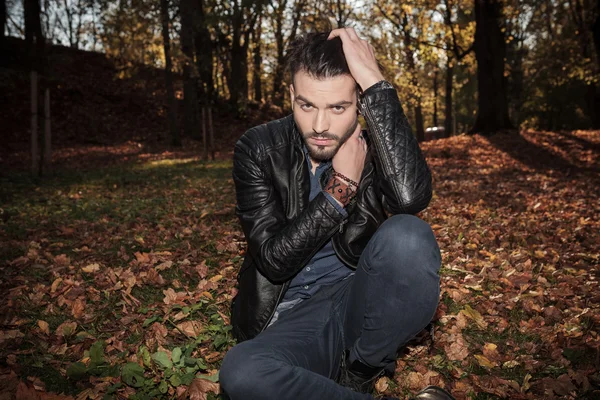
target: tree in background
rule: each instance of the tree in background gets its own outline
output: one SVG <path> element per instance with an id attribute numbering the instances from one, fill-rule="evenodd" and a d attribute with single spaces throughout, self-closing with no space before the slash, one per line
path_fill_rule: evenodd
<path id="1" fill-rule="evenodd" d="M 198 128 L 200 124 L 198 89 L 199 85 L 198 76 L 198 70 L 195 58 L 194 45 L 194 39 L 196 32 L 194 21 L 198 18 L 197 2 L 193 0 L 181 0 L 180 5 L 181 25 L 180 34 L 180 38 L 183 60 L 183 78 L 184 82 L 183 89 L 184 115 L 183 132 L 185 136 L 199 138 L 200 131 Z"/>
<path id="2" fill-rule="evenodd" d="M 1 0 L 0 3 L 0 44 L 4 41 L 6 25 L 7 17 L 7 11 L 6 0 Z"/>
<path id="3" fill-rule="evenodd" d="M 511 122 L 522 128 L 556 129 L 598 127 L 600 116 L 600 23 L 597 0 L 407 0 L 401 4 L 387 0 L 198 0 L 180 0 L 171 4 L 169 31 L 172 79 L 183 81 L 182 124 L 185 136 L 193 136 L 200 131 L 198 107 L 211 104 L 230 105 L 219 109 L 241 116 L 247 114 L 247 101 L 270 102 L 282 108 L 286 102 L 287 80 L 284 69 L 287 47 L 297 34 L 340 26 L 351 26 L 372 42 L 389 79 L 396 85 L 416 135 L 422 140 L 425 127 L 443 123 L 447 135 L 471 130 L 488 134 L 511 126 Z M 42 0 L 41 25 L 47 40 L 90 50 L 97 40 L 103 52 L 117 62 L 120 77 L 132 76 L 141 65 L 166 68 L 164 33 L 159 4 L 148 0 Z M 25 36 L 19 1 L 3 0 L 6 7 L 5 29 L 8 34 Z"/>
<path id="4" fill-rule="evenodd" d="M 443 18 L 445 26 L 444 40 L 446 51 L 445 97 L 445 113 L 444 128 L 445 136 L 448 137 L 454 134 L 454 103 L 453 98 L 455 69 L 473 50 L 474 43 L 472 39 L 476 23 L 469 18 L 470 10 L 464 0 L 443 0 Z"/>
<path id="5" fill-rule="evenodd" d="M 286 16 L 288 0 L 273 0 L 269 2 L 270 8 L 270 17 L 274 25 L 275 48 L 276 50 L 275 69 L 273 77 L 273 82 L 272 99 L 273 103 L 281 107 L 283 106 L 286 92 L 286 85 L 284 85 L 285 53 L 289 44 L 295 40 L 303 12 L 307 6 L 308 0 L 298 0 L 294 2 L 291 24 L 287 38 L 284 33 L 284 24 L 288 19 Z"/>
<path id="6" fill-rule="evenodd" d="M 500 130 L 513 128 L 508 115 L 507 84 L 505 74 L 504 62 L 506 55 L 506 40 L 501 26 L 503 13 L 501 0 L 475 0 L 475 13 L 476 27 L 474 48 L 477 61 L 477 74 L 478 90 L 477 113 L 475 122 L 470 132 L 474 133 L 491 134 Z"/>
<path id="7" fill-rule="evenodd" d="M 181 141 L 177 121 L 177 108 L 173 85 L 172 69 L 171 50 L 169 28 L 170 17 L 168 0 L 160 0 L 160 11 L 162 26 L 162 33 L 164 46 L 165 68 L 165 81 L 167 97 L 168 111 L 168 121 L 171 134 L 171 141 L 174 146 L 181 146 Z"/>

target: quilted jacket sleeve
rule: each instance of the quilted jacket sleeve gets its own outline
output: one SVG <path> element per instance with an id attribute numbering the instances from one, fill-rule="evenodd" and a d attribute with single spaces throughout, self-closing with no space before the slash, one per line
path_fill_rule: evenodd
<path id="1" fill-rule="evenodd" d="M 323 192 L 319 193 L 297 217 L 288 222 L 278 196 L 275 192 L 265 168 L 261 167 L 261 157 L 256 148 L 256 140 L 252 138 L 252 129 L 238 141 L 234 149 L 233 178 L 236 189 L 236 213 L 240 220 L 248 245 L 248 249 L 261 273 L 275 283 L 284 282 L 292 278 L 339 226 L 345 218 L 325 196 Z"/>
<path id="2" fill-rule="evenodd" d="M 362 112 L 366 120 L 371 140 L 375 150 L 373 154 L 378 173 L 378 178 L 375 189 L 381 194 L 386 212 L 390 214 L 415 214 L 426 208 L 432 196 L 431 174 L 425 159 L 411 130 L 410 125 L 403 110 L 396 91 L 393 87 L 386 87 L 384 80 L 364 91 L 361 101 Z"/>

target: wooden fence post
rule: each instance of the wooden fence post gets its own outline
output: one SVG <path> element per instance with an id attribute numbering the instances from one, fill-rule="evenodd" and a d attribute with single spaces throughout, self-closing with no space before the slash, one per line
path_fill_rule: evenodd
<path id="1" fill-rule="evenodd" d="M 38 80 L 37 71 L 33 70 L 30 75 L 31 79 L 31 159 L 32 174 L 37 175 L 39 174 L 39 161 L 38 138 L 38 93 L 37 86 Z"/>
<path id="2" fill-rule="evenodd" d="M 211 157 L 213 161 L 215 160 L 215 156 L 214 135 L 213 126 L 212 111 L 212 107 L 209 107 L 208 110 L 209 119 L 209 123 L 210 143 Z"/>
<path id="3" fill-rule="evenodd" d="M 45 91 L 44 112 L 44 126 L 45 130 L 44 135 L 44 162 L 47 170 L 51 169 L 50 168 L 52 156 L 51 141 L 51 121 L 50 98 L 50 89 L 46 87 Z"/>

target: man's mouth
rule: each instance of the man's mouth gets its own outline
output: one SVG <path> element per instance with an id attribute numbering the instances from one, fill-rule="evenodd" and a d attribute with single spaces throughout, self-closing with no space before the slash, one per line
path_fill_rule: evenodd
<path id="1" fill-rule="evenodd" d="M 331 141 L 332 143 L 332 139 L 324 138 L 314 137 L 310 139 L 316 144 L 319 145 L 325 145 L 330 143 Z"/>

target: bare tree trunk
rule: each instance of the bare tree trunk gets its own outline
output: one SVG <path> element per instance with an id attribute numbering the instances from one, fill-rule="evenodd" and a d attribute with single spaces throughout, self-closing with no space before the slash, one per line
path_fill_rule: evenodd
<path id="1" fill-rule="evenodd" d="M 5 32 L 7 17 L 7 13 L 6 0 L 0 0 L 0 44 L 3 43 L 5 36 Z"/>
<path id="2" fill-rule="evenodd" d="M 40 167 L 39 162 L 39 151 L 38 128 L 38 75 L 36 70 L 32 70 L 30 75 L 31 77 L 31 142 L 32 174 L 37 175 L 39 174 Z"/>
<path id="3" fill-rule="evenodd" d="M 242 35 L 243 11 L 237 0 L 233 0 L 233 15 L 232 28 L 231 57 L 231 66 L 230 64 L 231 74 L 228 83 L 230 95 L 230 103 L 237 108 L 240 97 L 241 85 L 242 63 L 245 58 L 242 53 L 243 49 L 240 42 Z"/>
<path id="4" fill-rule="evenodd" d="M 171 135 L 172 144 L 176 146 L 181 146 L 181 141 L 177 125 L 176 103 L 173 86 L 172 66 L 169 31 L 169 7 L 168 0 L 160 0 L 163 43 L 165 58 L 165 82 L 167 94 L 168 112 L 168 118 Z"/>
<path id="5" fill-rule="evenodd" d="M 48 170 L 51 164 L 52 156 L 51 133 L 51 121 L 50 98 L 50 88 L 45 88 L 44 105 L 44 158 L 46 166 L 46 170 Z"/>
<path id="6" fill-rule="evenodd" d="M 262 42 L 261 38 L 262 30 L 262 16 L 259 16 L 258 24 L 257 29 L 253 31 L 254 54 L 253 55 L 253 76 L 254 100 L 260 103 L 262 100 L 262 83 L 261 79 L 262 73 L 262 61 L 261 46 Z"/>
<path id="7" fill-rule="evenodd" d="M 410 32 L 408 17 L 406 13 L 403 13 L 402 27 L 406 58 L 409 70 L 411 71 L 413 88 L 418 91 L 418 81 L 416 75 L 416 67 L 414 59 L 414 53 L 412 47 L 412 38 Z M 422 112 L 421 97 L 420 93 L 417 91 L 414 95 L 416 99 L 415 113 L 416 135 L 417 141 L 420 142 L 424 141 L 425 137 L 425 132 Z"/>
<path id="8" fill-rule="evenodd" d="M 77 28 L 75 34 L 75 48 L 79 48 L 80 38 L 82 30 L 83 21 L 83 17 L 86 12 L 86 8 L 82 1 L 83 0 L 78 0 L 78 15 Z"/>
<path id="9" fill-rule="evenodd" d="M 214 133 L 213 127 L 212 110 L 212 106 L 209 106 L 208 113 L 208 122 L 209 130 L 210 142 L 211 158 L 214 162 L 215 158 L 215 154 Z"/>
<path id="10" fill-rule="evenodd" d="M 592 26 L 592 33 L 596 57 L 597 66 L 600 70 L 600 0 L 596 0 L 596 17 Z"/>
<path id="11" fill-rule="evenodd" d="M 74 43 L 73 22 L 73 16 L 72 11 L 70 8 L 67 0 L 63 0 L 63 5 L 65 9 L 65 13 L 67 18 L 68 30 L 67 34 L 68 32 L 69 43 L 70 47 L 74 47 Z"/>
<path id="12" fill-rule="evenodd" d="M 453 68 L 452 61 L 449 56 L 446 71 L 445 94 L 445 105 L 444 136 L 448 137 L 452 136 L 454 132 L 453 125 Z"/>
<path id="13" fill-rule="evenodd" d="M 501 3 L 497 0 L 475 0 L 475 14 L 476 22 L 475 45 L 474 45 L 478 68 L 477 74 L 478 82 L 478 107 L 476 119 L 470 133 L 480 133 L 488 135 L 504 129 L 513 129 L 508 113 L 507 88 L 506 79 L 504 75 L 504 60 L 506 56 L 506 44 L 504 35 L 499 24 L 502 13 Z"/>
<path id="14" fill-rule="evenodd" d="M 182 0 L 180 5 L 181 25 L 181 30 L 180 37 L 182 49 L 185 58 L 183 70 L 184 78 L 184 125 L 183 132 L 185 136 L 199 138 L 199 133 L 197 128 L 199 120 L 198 103 L 198 95 L 197 90 L 198 86 L 197 77 L 198 75 L 194 58 L 194 31 L 195 1 L 191 0 Z"/>
<path id="15" fill-rule="evenodd" d="M 39 0 L 24 0 L 25 37 L 28 57 L 28 66 L 31 73 L 31 143 L 32 165 L 32 173 L 36 175 L 41 175 L 43 167 L 43 155 L 39 151 L 39 131 L 38 124 L 40 90 L 44 84 L 43 77 L 46 69 L 45 46 L 45 39 L 42 32 L 40 14 L 41 12 Z"/>
<path id="16" fill-rule="evenodd" d="M 280 0 L 274 14 L 275 14 L 275 28 L 274 32 L 275 36 L 276 52 L 276 61 L 277 63 L 273 80 L 273 91 L 272 95 L 273 103 L 281 107 L 283 106 L 285 93 L 285 89 L 283 86 L 283 80 L 285 64 L 284 52 L 285 50 L 283 32 L 284 12 L 287 4 L 287 0 Z"/>
<path id="17" fill-rule="evenodd" d="M 199 95 L 204 103 L 212 104 L 215 99 L 215 82 L 213 77 L 218 75 L 213 73 L 213 64 L 218 64 L 213 62 L 214 46 L 207 24 L 204 8 L 203 0 L 201 0 L 197 9 L 198 15 L 197 24 L 195 28 L 195 44 L 197 67 L 200 79 L 199 86 Z"/>
<path id="18" fill-rule="evenodd" d="M 243 36 L 244 40 L 242 47 L 242 53 L 244 61 L 241 66 L 240 89 L 241 99 L 242 108 L 246 108 L 249 96 L 248 68 L 248 62 L 247 57 L 249 49 L 250 38 L 251 30 L 246 30 Z"/>
<path id="19" fill-rule="evenodd" d="M 202 121 L 201 125 L 202 125 L 203 150 L 203 154 L 202 158 L 205 160 L 209 159 L 208 158 L 208 141 L 206 125 L 207 123 L 207 116 L 206 107 L 202 107 L 201 119 Z"/>
<path id="20" fill-rule="evenodd" d="M 438 78 L 439 72 L 437 69 L 434 71 L 433 80 L 434 102 L 433 107 L 434 105 L 433 118 L 433 126 L 437 127 L 438 125 L 437 105 L 438 101 Z"/>

